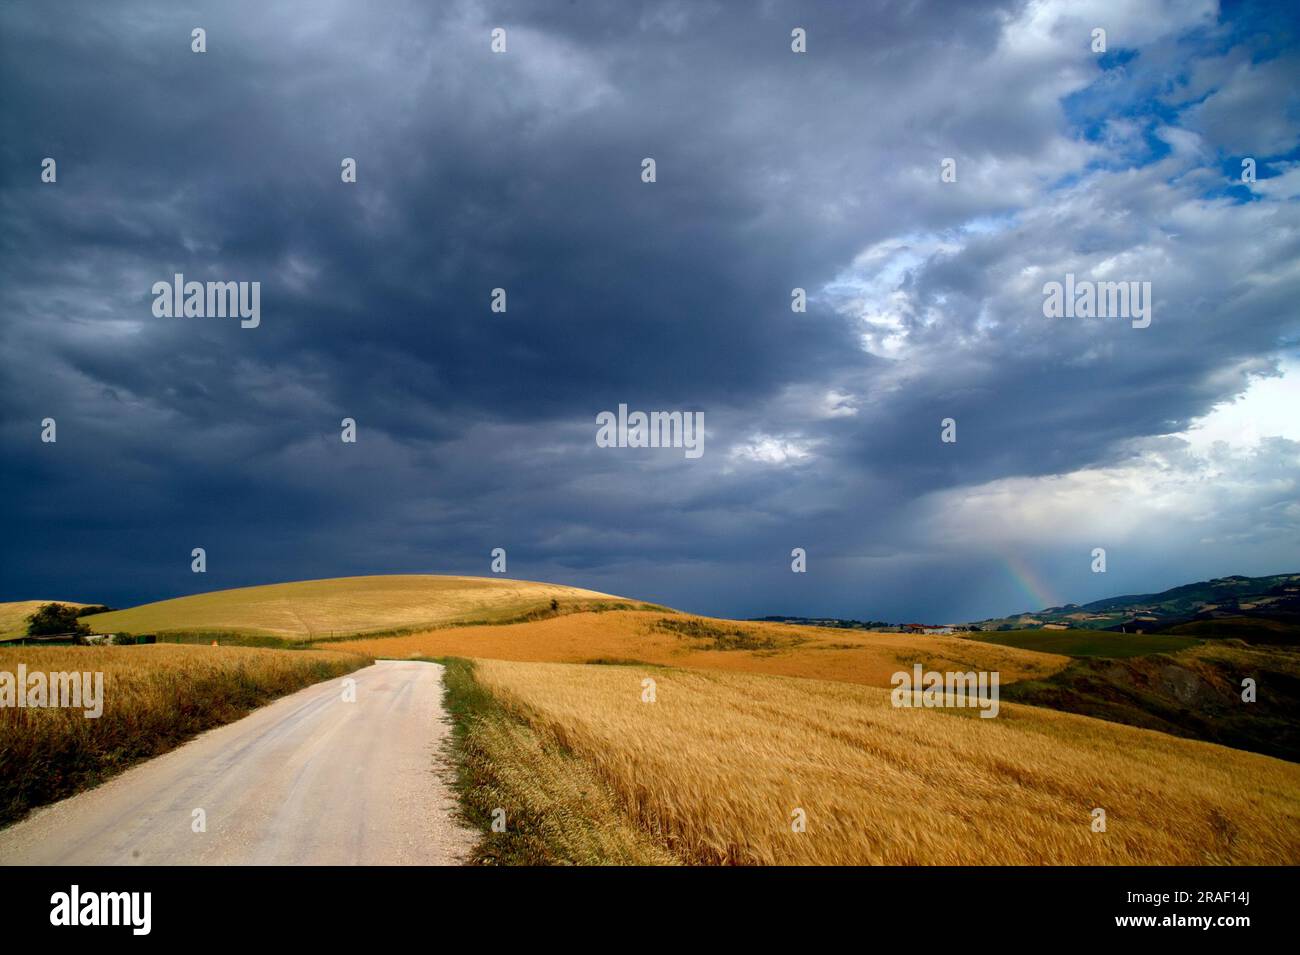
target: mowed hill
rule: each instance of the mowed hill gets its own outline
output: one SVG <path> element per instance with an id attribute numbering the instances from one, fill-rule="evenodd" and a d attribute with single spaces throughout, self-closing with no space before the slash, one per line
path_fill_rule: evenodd
<path id="1" fill-rule="evenodd" d="M 153 633 L 163 637 L 207 636 L 264 637 L 303 642 L 339 636 L 517 620 L 551 613 L 551 600 L 557 601 L 563 612 L 584 608 L 637 607 L 644 605 L 598 592 L 555 584 L 506 579 L 426 575 L 393 575 L 325 579 L 266 585 L 198 594 L 85 617 L 84 621 L 97 632 Z"/>
<path id="2" fill-rule="evenodd" d="M 47 603 L 57 603 L 78 608 L 89 605 L 81 602 L 62 600 L 30 600 L 26 601 L 0 602 L 0 639 L 24 635 L 27 631 L 27 618 Z"/>

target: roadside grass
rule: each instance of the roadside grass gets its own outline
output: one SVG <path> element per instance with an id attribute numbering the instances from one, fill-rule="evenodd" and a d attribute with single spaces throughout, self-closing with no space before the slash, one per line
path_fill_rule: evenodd
<path id="1" fill-rule="evenodd" d="M 276 698 L 315 683 L 347 674 L 373 661 L 364 655 L 326 651 L 284 652 L 258 648 L 198 647 L 155 644 L 117 647 L 0 647 L 0 670 L 15 674 L 19 664 L 25 664 L 28 672 L 103 672 L 103 714 L 97 718 L 84 717 L 84 708 L 0 708 L 0 825 L 10 824 L 37 807 L 94 786 L 138 762 L 165 753 L 203 731 L 237 719 Z"/>
<path id="2" fill-rule="evenodd" d="M 568 753 L 555 739 L 507 709 L 475 679 L 475 662 L 460 658 L 434 659 L 444 666 L 445 705 L 453 722 L 451 747 L 463 820 L 481 833 L 470 864 L 491 865 L 521 865 L 672 864 L 677 861 L 669 852 L 622 817 L 617 800 L 590 765 Z M 493 832 L 494 811 L 503 810 L 504 831 Z"/>
<path id="3" fill-rule="evenodd" d="M 487 837 L 491 862 L 628 861 L 604 847 L 611 844 L 692 864 L 1201 865 L 1288 864 L 1300 856 L 1300 766 L 1259 755 L 1050 710 L 1004 703 L 997 719 L 972 718 L 968 711 L 894 708 L 887 690 L 848 684 L 735 673 L 479 660 L 450 679 L 452 698 L 465 694 L 459 680 L 473 675 L 473 714 L 462 737 L 467 766 L 459 788 L 480 822 L 499 804 L 520 821 L 522 832 Z M 1092 832 L 1092 811 L 1099 806 L 1107 813 L 1107 832 Z M 641 680 L 656 680 L 657 700 L 643 703 Z M 806 831 L 793 831 L 795 810 L 805 813 Z"/>
<path id="4" fill-rule="evenodd" d="M 1195 637 L 1160 634 L 1128 634 L 1082 629 L 1053 630 L 1026 629 L 1010 631 L 979 631 L 968 634 L 965 639 L 997 645 L 1075 657 L 1101 657 L 1119 659 L 1184 650 L 1202 642 Z"/>

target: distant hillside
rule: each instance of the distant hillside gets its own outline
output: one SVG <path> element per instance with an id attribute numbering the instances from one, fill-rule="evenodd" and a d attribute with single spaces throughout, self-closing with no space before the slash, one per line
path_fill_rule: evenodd
<path id="1" fill-rule="evenodd" d="M 1300 573 L 1259 577 L 1231 576 L 1179 586 L 1159 593 L 1116 596 L 1088 603 L 1046 608 L 1041 611 L 979 621 L 976 626 L 984 630 L 1022 630 L 1051 625 L 1132 633 L 1178 632 L 1204 636 L 1223 627 L 1234 629 L 1233 636 L 1256 643 L 1292 643 L 1300 633 Z"/>
<path id="2" fill-rule="evenodd" d="M 803 626 L 810 626 L 834 629 L 849 629 L 871 631 L 889 630 L 895 626 L 886 621 L 861 621 L 854 619 L 832 618 L 816 618 L 795 616 L 769 615 L 762 617 L 749 619 L 754 622 L 780 623 Z"/>
<path id="3" fill-rule="evenodd" d="M 1155 594 L 1128 595 L 980 622 L 982 629 L 968 638 L 1028 650 L 1065 654 L 1074 658 L 1070 665 L 1041 680 L 1022 681 L 1005 688 L 1005 699 L 1129 724 L 1300 762 L 1300 574 L 1285 574 L 1256 578 L 1233 576 L 1185 585 Z M 1258 699 L 1244 707 L 1241 688 L 1248 677 L 1260 687 Z"/>
<path id="4" fill-rule="evenodd" d="M 1004 687 L 1003 699 L 1065 711 L 1236 747 L 1300 763 L 1300 651 L 1294 646 L 1247 644 L 1228 638 L 1211 640 L 1181 651 L 1144 654 L 1077 655 L 1070 665 L 1041 680 L 1023 681 Z M 1114 641 L 1171 641 L 1180 637 L 1105 634 Z M 1245 678 L 1254 679 L 1259 689 L 1257 701 L 1244 705 L 1241 695 Z"/>

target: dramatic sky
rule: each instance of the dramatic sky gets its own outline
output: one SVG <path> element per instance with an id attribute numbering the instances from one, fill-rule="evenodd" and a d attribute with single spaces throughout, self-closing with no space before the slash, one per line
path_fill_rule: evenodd
<path id="1" fill-rule="evenodd" d="M 1294 5 L 1135 2 L 765 3 L 655 2 L 10 2 L 0 9 L 0 599 L 64 598 L 123 605 L 202 590 L 315 577 L 397 572 L 488 574 L 491 549 L 507 549 L 509 576 L 569 583 L 720 615 L 811 614 L 930 621 L 971 619 L 1225 575 L 1300 571 L 1300 49 Z M 152 284 L 180 272 L 189 280 L 261 282 L 261 323 L 153 316 Z M 596 446 L 596 414 L 618 408 L 704 411 L 705 453 Z M 1065 278 L 1151 282 L 1151 327 L 1117 319 L 1044 317 L 1042 287 Z M 191 548 L 206 548 L 208 573 L 190 573 Z M 792 548 L 807 550 L 807 573 L 791 573 Z M 1107 549 L 1107 573 L 1091 572 L 1093 547 Z M 356 444 L 339 439 L 343 417 L 357 420 Z M 357 183 L 340 181 L 344 157 L 357 160 Z M 792 288 L 807 289 L 807 312 L 791 311 Z M 807 53 L 791 52 L 793 28 L 807 30 Z M 657 182 L 641 182 L 642 158 L 656 159 Z M 193 28 L 206 29 L 207 53 L 191 52 Z M 43 158 L 57 160 L 57 182 L 41 182 Z M 41 442 L 42 419 L 56 419 L 57 442 Z M 495 287 L 507 289 L 506 313 L 489 309 Z M 956 182 L 940 181 L 943 159 L 956 159 Z M 495 27 L 506 29 L 506 53 L 489 48 Z M 1242 183 L 1242 159 L 1255 159 L 1257 181 Z M 956 419 L 956 443 L 939 440 L 947 417 Z M 1106 53 L 1092 51 L 1093 29 L 1106 30 Z"/>

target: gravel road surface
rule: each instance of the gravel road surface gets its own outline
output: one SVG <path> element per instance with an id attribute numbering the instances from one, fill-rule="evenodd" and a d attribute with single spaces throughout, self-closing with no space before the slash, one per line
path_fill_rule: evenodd
<path id="1" fill-rule="evenodd" d="M 207 732 L 175 750 L 134 767 L 104 785 L 42 809 L 0 833 L 0 864 L 178 865 L 420 865 L 459 864 L 473 842 L 473 834 L 456 823 L 442 744 L 450 732 L 442 705 L 442 666 L 415 661 L 382 661 L 349 675 L 355 682 L 355 702 L 344 701 L 344 677 L 311 686 L 257 710 L 241 720 Z M 206 832 L 195 832 L 196 809 L 206 815 Z"/>

